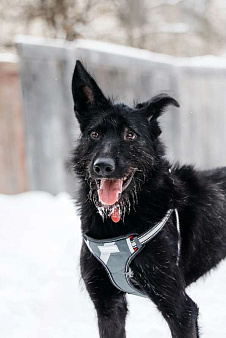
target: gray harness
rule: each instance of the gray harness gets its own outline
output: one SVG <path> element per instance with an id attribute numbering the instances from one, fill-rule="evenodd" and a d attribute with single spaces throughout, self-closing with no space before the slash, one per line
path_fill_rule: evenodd
<path id="1" fill-rule="evenodd" d="M 84 234 L 84 240 L 91 253 L 100 261 L 106 270 L 111 281 L 115 287 L 124 292 L 145 297 L 147 296 L 142 291 L 135 287 L 131 281 L 133 273 L 130 267 L 130 263 L 143 248 L 144 248 L 145 244 L 155 237 L 163 228 L 169 219 L 173 211 L 175 212 L 178 235 L 178 250 L 177 265 L 179 260 L 181 240 L 180 236 L 179 219 L 177 209 L 169 209 L 163 219 L 152 228 L 140 235 L 134 234 L 109 239 L 99 240 L 94 239 Z"/>

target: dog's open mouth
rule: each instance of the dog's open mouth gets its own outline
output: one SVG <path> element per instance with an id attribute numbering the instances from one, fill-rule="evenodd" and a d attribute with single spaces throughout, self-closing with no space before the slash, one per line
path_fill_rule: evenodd
<path id="1" fill-rule="evenodd" d="M 104 206 L 111 206 L 113 205 L 120 200 L 122 193 L 129 185 L 130 184 L 134 174 L 133 172 L 130 176 L 127 176 L 121 179 L 113 179 L 105 178 L 96 180 L 98 196 L 99 198 L 99 202 Z"/>

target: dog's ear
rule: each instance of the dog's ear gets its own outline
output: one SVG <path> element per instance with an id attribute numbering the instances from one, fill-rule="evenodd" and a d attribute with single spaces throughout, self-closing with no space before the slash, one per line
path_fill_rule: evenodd
<path id="1" fill-rule="evenodd" d="M 77 60 L 73 75 L 72 82 L 72 91 L 74 102 L 74 109 L 77 117 L 80 123 L 80 117 L 85 114 L 89 113 L 92 108 L 100 106 L 108 103 L 108 101 L 98 86 L 95 81 L 83 66 L 81 62 Z"/>
<path id="2" fill-rule="evenodd" d="M 166 93 L 162 93 L 153 97 L 152 99 L 146 102 L 140 103 L 134 108 L 141 110 L 148 120 L 148 121 L 156 119 L 160 117 L 165 110 L 167 106 L 172 105 L 176 107 L 180 107 L 179 103 L 173 98 L 167 94 Z"/>
<path id="3" fill-rule="evenodd" d="M 173 98 L 168 95 L 168 94 L 163 93 L 156 96 L 155 96 L 150 100 L 149 101 L 137 104 L 136 109 L 145 116 L 150 123 L 151 128 L 151 132 L 153 139 L 156 139 L 161 133 L 162 132 L 160 128 L 157 120 L 162 114 L 169 105 L 173 105 L 177 107 L 179 107 L 179 103 Z"/>

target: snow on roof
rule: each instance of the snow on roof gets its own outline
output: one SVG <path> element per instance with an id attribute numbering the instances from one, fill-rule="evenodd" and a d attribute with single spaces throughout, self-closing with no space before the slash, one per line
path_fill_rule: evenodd
<path id="1" fill-rule="evenodd" d="M 143 60 L 149 60 L 153 62 L 169 64 L 173 65 L 177 67 L 189 67 L 212 68 L 226 68 L 226 58 L 213 56 L 211 55 L 192 57 L 176 57 L 169 55 L 157 53 L 153 53 L 150 51 L 127 46 L 118 45 L 113 43 L 105 42 L 101 41 L 93 40 L 78 39 L 73 42 L 66 41 L 62 39 L 54 39 L 39 37 L 20 35 L 15 36 L 15 43 L 20 44 L 37 45 L 49 47 L 62 47 L 66 49 L 73 50 L 77 48 L 82 49 L 91 50 L 99 52 L 104 53 L 121 56 Z"/>
<path id="2" fill-rule="evenodd" d="M 14 43 L 17 44 L 18 44 L 39 45 L 53 47 L 67 47 L 71 45 L 71 42 L 67 41 L 63 39 L 56 39 L 40 37 L 25 35 L 16 35 L 14 39 Z"/>
<path id="3" fill-rule="evenodd" d="M 18 59 L 17 55 L 9 53 L 0 53 L 0 62 L 5 63 L 17 63 L 18 61 Z"/>

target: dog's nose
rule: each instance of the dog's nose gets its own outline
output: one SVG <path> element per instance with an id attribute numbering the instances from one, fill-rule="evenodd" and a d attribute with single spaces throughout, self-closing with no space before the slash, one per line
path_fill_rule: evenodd
<path id="1" fill-rule="evenodd" d="M 109 176 L 115 171 L 115 163 L 113 159 L 111 158 L 97 158 L 95 161 L 93 166 L 94 172 L 100 176 L 104 177 Z"/>

